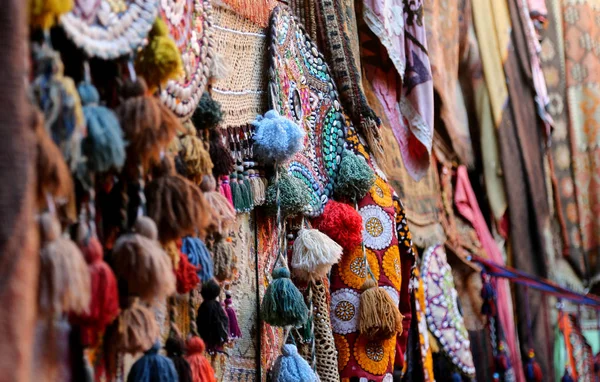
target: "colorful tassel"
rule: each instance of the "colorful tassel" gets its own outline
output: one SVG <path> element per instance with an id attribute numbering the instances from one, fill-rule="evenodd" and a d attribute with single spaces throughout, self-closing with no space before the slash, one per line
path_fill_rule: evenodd
<path id="1" fill-rule="evenodd" d="M 174 382 L 178 381 L 178 377 L 177 372 L 173 363 L 170 359 L 160 354 L 159 355 L 160 343 L 156 342 L 141 358 L 134 363 L 130 370 L 127 378 L 127 382 L 152 382 L 157 381 Z"/>
<path id="2" fill-rule="evenodd" d="M 301 229 L 298 233 L 293 245 L 293 252 L 291 265 L 294 275 L 300 279 L 307 281 L 311 279 L 315 280 L 319 280 L 328 275 L 331 267 L 339 261 L 343 252 L 343 248 L 325 234 L 315 229 Z"/>
<path id="3" fill-rule="evenodd" d="M 216 350 L 228 341 L 228 317 L 218 300 L 221 290 L 219 285 L 214 280 L 210 280 L 203 284 L 201 292 L 203 300 L 197 312 L 196 321 L 199 335 L 204 341 L 209 350 Z"/>
<path id="4" fill-rule="evenodd" d="M 179 379 L 177 380 L 180 382 L 193 382 L 191 367 L 189 363 L 184 356 L 186 352 L 186 347 L 184 342 L 179 336 L 175 335 L 170 335 L 165 344 L 165 349 L 168 357 L 173 363 Z"/>
<path id="5" fill-rule="evenodd" d="M 219 103 L 212 98 L 208 92 L 204 92 L 191 118 L 193 124 L 198 131 L 209 130 L 214 130 L 223 119 L 223 112 Z"/>
<path id="6" fill-rule="evenodd" d="M 182 242 L 182 246 L 181 251 L 186 254 L 190 263 L 196 267 L 197 273 L 198 276 L 203 283 L 213 278 L 213 261 L 211 256 L 203 241 L 201 239 L 194 237 L 185 237 Z"/>
<path id="7" fill-rule="evenodd" d="M 216 191 L 216 181 L 212 175 L 205 175 L 202 180 L 201 185 L 200 185 L 207 203 L 211 206 L 211 210 L 214 214 L 212 217 L 213 224 L 215 224 L 217 233 L 222 235 L 227 233 L 235 221 L 236 219 L 236 214 L 234 209 L 226 198 L 220 193 Z"/>
<path id="8" fill-rule="evenodd" d="M 258 116 L 252 123 L 256 130 L 253 136 L 254 144 L 253 148 L 256 158 L 266 163 L 281 163 L 292 158 L 298 152 L 303 149 L 306 134 L 297 124 L 290 120 L 279 115 L 276 110 L 270 110 L 263 116 Z"/>
<path id="9" fill-rule="evenodd" d="M 200 279 L 197 273 L 197 269 L 194 265 L 190 263 L 187 256 L 182 253 L 179 253 L 180 258 L 178 267 L 176 273 L 176 281 L 177 293 L 182 294 L 187 293 L 192 290 L 200 283 Z"/>
<path id="10" fill-rule="evenodd" d="M 218 234 L 212 247 L 215 278 L 220 281 L 223 281 L 231 279 L 235 268 L 236 258 L 230 238 L 225 238 L 219 235 Z"/>
<path id="11" fill-rule="evenodd" d="M 495 358 L 496 371 L 503 374 L 511 368 L 510 359 L 507 353 L 504 343 L 500 342 L 498 346 L 497 354 Z"/>
<path id="12" fill-rule="evenodd" d="M 561 382 L 574 382 L 576 381 L 572 378 L 568 369 L 568 367 L 565 367 L 565 370 L 563 375 L 561 379 Z"/>
<path id="13" fill-rule="evenodd" d="M 330 200 L 325 206 L 323 214 L 314 220 L 315 226 L 318 230 L 324 233 L 337 243 L 347 250 L 353 250 L 362 243 L 363 237 L 363 224 L 361 215 L 352 207 L 346 204 Z"/>
<path id="14" fill-rule="evenodd" d="M 105 107 L 99 105 L 100 99 L 98 91 L 91 83 L 84 82 L 79 85 L 78 89 L 83 105 L 83 112 L 87 129 L 87 135 L 82 141 L 82 152 L 87 158 L 86 167 L 93 172 L 105 172 L 111 169 L 119 171 L 123 167 L 125 160 L 125 144 L 123 138 L 123 134 L 116 114 L 111 110 Z"/>
<path id="15" fill-rule="evenodd" d="M 171 79 L 175 79 L 184 73 L 180 52 L 175 42 L 170 36 L 168 28 L 162 18 L 158 17 L 148 35 L 148 44 L 136 55 L 135 68 L 136 72 L 146 80 L 151 92 L 153 92 Z"/>
<path id="16" fill-rule="evenodd" d="M 199 337 L 193 336 L 187 342 L 187 353 L 186 360 L 190 363 L 192 378 L 193 382 L 216 382 L 215 373 L 208 359 L 204 356 L 205 346 L 204 341 Z"/>
<path id="17" fill-rule="evenodd" d="M 262 301 L 261 310 L 263 320 L 273 326 L 277 326 L 281 327 L 290 326 L 298 327 L 305 323 L 309 312 L 301 293 L 291 281 L 289 270 L 282 267 L 274 270 L 272 274 L 273 280 L 268 286 Z"/>
<path id="18" fill-rule="evenodd" d="M 363 290 L 360 296 L 359 315 L 359 332 L 363 335 L 375 340 L 387 339 L 402 333 L 402 316 L 396 304 L 385 290 L 378 287 L 372 277 L 368 277 L 362 288 Z"/>
<path id="19" fill-rule="evenodd" d="M 528 382 L 543 382 L 543 376 L 542 371 L 540 365 L 536 362 L 535 357 L 535 352 L 531 348 L 527 355 L 527 361 L 525 366 L 525 370 L 526 378 Z"/>
<path id="20" fill-rule="evenodd" d="M 452 372 L 451 377 L 451 382 L 462 382 L 462 377 L 459 373 L 455 372 Z"/>
<path id="21" fill-rule="evenodd" d="M 272 382 L 284 382 L 297 381 L 316 382 L 318 379 L 315 373 L 306 360 L 301 357 L 298 353 L 297 347 L 292 344 L 285 344 L 282 349 L 282 353 L 275 362 L 272 372 Z"/>
<path id="22" fill-rule="evenodd" d="M 279 179 L 268 187 L 266 194 L 266 202 L 272 211 L 276 211 L 277 201 L 277 189 L 279 189 L 279 203 L 281 210 L 282 216 L 294 216 L 302 213 L 307 205 L 310 203 L 310 198 L 307 187 L 300 179 L 287 174 L 287 172 L 281 171 L 279 175 Z"/>
<path id="23" fill-rule="evenodd" d="M 482 271 L 482 278 L 483 284 L 481 292 L 481 295 L 483 302 L 481 310 L 481 314 L 490 317 L 495 317 L 497 313 L 496 300 L 496 292 L 492 284 L 489 276 Z"/>
<path id="24" fill-rule="evenodd" d="M 187 178 L 196 184 L 199 184 L 202 180 L 203 176 L 212 174 L 213 164 L 210 155 L 201 139 L 195 136 L 190 135 L 186 135 L 179 139 L 181 146 L 179 153 L 184 169 Z"/>
<path id="25" fill-rule="evenodd" d="M 375 181 L 375 174 L 365 159 L 349 150 L 345 150 L 343 155 L 335 185 L 334 192 L 337 198 L 348 200 L 352 202 L 356 202 L 361 199 L 368 193 Z"/>
<path id="26" fill-rule="evenodd" d="M 233 208 L 234 204 L 232 194 L 232 190 L 231 188 L 229 176 L 222 176 L 221 178 L 219 190 L 222 195 L 226 198 Z"/>
<path id="27" fill-rule="evenodd" d="M 230 293 L 226 293 L 225 305 L 225 309 L 228 317 L 229 329 L 229 334 L 230 338 L 234 339 L 238 339 L 242 337 L 241 330 L 238 323 L 237 315 L 233 307 L 233 304 Z"/>
<path id="28" fill-rule="evenodd" d="M 130 298 L 130 304 L 127 308 L 123 309 L 117 320 L 108 329 L 105 343 L 110 347 L 114 347 L 115 352 L 124 352 L 134 354 L 148 350 L 158 338 L 160 334 L 160 329 L 156 321 L 155 314 L 145 306 L 139 302 L 137 298 Z"/>

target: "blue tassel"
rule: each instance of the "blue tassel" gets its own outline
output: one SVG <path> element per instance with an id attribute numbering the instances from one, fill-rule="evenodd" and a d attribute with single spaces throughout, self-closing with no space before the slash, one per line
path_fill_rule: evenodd
<path id="1" fill-rule="evenodd" d="M 127 382 L 178 382 L 178 376 L 173 363 L 169 358 L 159 354 L 160 347 L 160 343 L 156 342 L 151 349 L 146 352 L 144 356 L 134 363 L 127 378 Z"/>
<path id="2" fill-rule="evenodd" d="M 261 310 L 263 318 L 266 322 L 273 326 L 277 326 L 281 327 L 290 326 L 298 327 L 306 323 L 308 316 L 308 309 L 301 293 L 291 281 L 289 270 L 285 268 L 278 268 L 273 271 L 273 280 L 266 290 L 262 303 Z"/>
<path id="3" fill-rule="evenodd" d="M 253 148 L 255 156 L 266 163 L 283 162 L 293 157 L 299 151 L 304 147 L 304 138 L 306 134 L 297 124 L 290 120 L 279 115 L 276 110 L 270 110 L 263 116 L 258 116 L 252 123 L 256 130 L 253 136 L 254 144 Z"/>
<path id="4" fill-rule="evenodd" d="M 451 381 L 454 382 L 462 382 L 462 378 L 460 374 L 456 372 L 453 372 L 451 377 Z"/>
<path id="5" fill-rule="evenodd" d="M 481 296 L 483 300 L 481 311 L 482 315 L 485 315 L 489 317 L 493 317 L 497 314 L 496 299 L 496 292 L 492 284 L 489 276 L 482 272 L 482 276 L 483 284 L 481 292 Z"/>
<path id="6" fill-rule="evenodd" d="M 566 366 L 565 371 L 563 377 L 561 378 L 561 382 L 575 382 L 573 378 L 571 376 L 569 372 L 567 367 Z"/>
<path id="7" fill-rule="evenodd" d="M 188 258 L 189 262 L 198 268 L 197 274 L 203 283 L 214 278 L 213 269 L 213 260 L 205 244 L 201 239 L 194 237 L 185 237 L 182 241 L 182 246 L 181 250 Z"/>
<path id="8" fill-rule="evenodd" d="M 285 344 L 282 349 L 282 355 L 278 357 L 273 367 L 272 382 L 290 382 L 294 381 L 311 382 L 317 381 L 318 379 L 308 362 L 299 355 L 296 346 L 292 344 Z"/>
<path id="9" fill-rule="evenodd" d="M 87 135 L 82 141 L 82 149 L 83 153 L 87 158 L 87 166 L 90 171 L 95 172 L 105 172 L 112 169 L 120 170 L 124 164 L 125 158 L 125 144 L 123 138 L 123 134 L 116 114 L 108 108 L 99 105 L 100 98 L 97 89 L 90 83 L 84 82 L 79 85 L 78 89 L 83 105 L 83 112 L 85 117 L 87 128 Z"/>

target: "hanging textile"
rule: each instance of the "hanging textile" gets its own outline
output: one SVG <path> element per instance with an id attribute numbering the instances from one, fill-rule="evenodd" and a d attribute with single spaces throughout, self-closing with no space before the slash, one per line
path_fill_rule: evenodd
<path id="1" fill-rule="evenodd" d="M 581 328 L 577 319 L 574 315 L 568 314 L 560 310 L 558 318 L 558 325 L 562 335 L 566 349 L 566 363 L 565 367 L 568 368 L 571 376 L 574 380 L 584 382 L 591 382 L 595 381 L 594 374 L 594 356 L 591 347 L 583 335 Z"/>

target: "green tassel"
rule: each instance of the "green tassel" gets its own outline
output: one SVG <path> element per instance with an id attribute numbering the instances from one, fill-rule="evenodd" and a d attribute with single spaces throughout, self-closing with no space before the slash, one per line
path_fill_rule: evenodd
<path id="1" fill-rule="evenodd" d="M 247 171 L 245 171 L 241 174 L 243 174 L 243 183 L 247 190 L 247 202 L 249 209 L 249 211 L 253 209 L 254 207 L 254 196 L 252 192 L 252 188 Z"/>
<path id="2" fill-rule="evenodd" d="M 301 340 L 305 343 L 309 343 L 314 340 L 313 331 L 313 317 L 314 316 L 310 315 L 302 327 L 300 331 Z"/>
<path id="3" fill-rule="evenodd" d="M 266 290 L 262 303 L 261 310 L 263 320 L 273 326 L 283 327 L 288 326 L 298 327 L 306 323 L 308 316 L 308 309 L 301 293 L 291 281 L 289 269 L 283 268 L 277 268 L 272 272 L 273 280 Z"/>
<path id="4" fill-rule="evenodd" d="M 374 184 L 375 180 L 375 174 L 364 158 L 349 150 L 345 150 L 342 159 L 334 190 L 336 197 L 342 199 L 348 199 L 355 202 L 363 198 Z"/>
<path id="5" fill-rule="evenodd" d="M 244 212 L 243 207 L 244 207 L 244 203 L 242 191 L 239 184 L 237 180 L 237 174 L 233 173 L 231 176 L 231 180 L 230 185 L 232 194 L 232 198 L 234 206 L 237 212 Z"/>
<path id="6" fill-rule="evenodd" d="M 270 185 L 267 190 L 266 197 L 266 203 L 272 211 L 276 211 L 276 200 L 277 188 L 279 185 L 279 198 L 281 210 L 283 216 L 292 216 L 300 214 L 304 211 L 304 209 L 310 202 L 310 193 L 307 186 L 300 180 L 287 174 L 285 171 L 280 171 L 278 182 Z"/>

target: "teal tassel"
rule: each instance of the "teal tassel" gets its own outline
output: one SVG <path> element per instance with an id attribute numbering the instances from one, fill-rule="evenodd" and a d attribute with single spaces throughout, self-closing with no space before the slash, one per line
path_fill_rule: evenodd
<path id="1" fill-rule="evenodd" d="M 234 207 L 237 212 L 243 212 L 243 206 L 244 202 L 243 197 L 241 190 L 240 185 L 237 180 L 237 176 L 236 173 L 232 173 L 234 174 L 231 174 L 231 180 L 230 184 L 233 202 Z"/>
<path id="2" fill-rule="evenodd" d="M 267 190 L 266 195 L 266 203 L 274 212 L 276 208 L 276 203 L 277 187 L 279 187 L 279 198 L 281 211 L 284 216 L 293 216 L 303 213 L 305 208 L 310 202 L 310 193 L 307 186 L 300 180 L 287 174 L 286 172 L 281 171 L 277 182 L 270 185 Z"/>
<path id="3" fill-rule="evenodd" d="M 249 211 L 253 209 L 254 207 L 254 196 L 252 192 L 252 189 L 250 181 L 248 175 L 248 173 L 249 172 L 245 171 L 242 173 L 243 177 L 243 183 L 246 188 L 247 192 L 247 202 L 249 209 Z"/>
<path id="4" fill-rule="evenodd" d="M 355 202 L 363 198 L 374 184 L 375 180 L 375 174 L 364 158 L 349 150 L 345 150 L 342 159 L 334 190 L 334 192 L 338 198 L 347 199 Z"/>
<path id="5" fill-rule="evenodd" d="M 272 272 L 273 280 L 266 290 L 262 303 L 261 311 L 264 321 L 273 326 L 283 327 L 288 326 L 298 327 L 304 324 L 308 318 L 308 309 L 301 293 L 291 281 L 289 269 L 283 268 L 277 268 Z"/>

